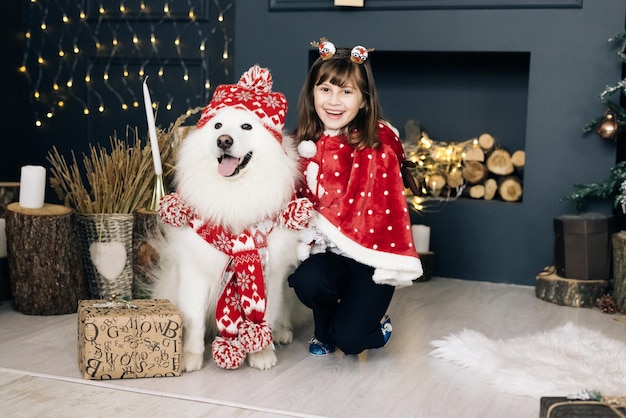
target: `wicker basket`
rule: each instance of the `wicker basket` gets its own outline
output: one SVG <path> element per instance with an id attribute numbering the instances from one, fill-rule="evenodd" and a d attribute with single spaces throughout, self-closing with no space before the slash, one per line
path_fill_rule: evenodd
<path id="1" fill-rule="evenodd" d="M 132 235 L 133 231 L 133 214 L 92 214 L 78 213 L 77 217 L 81 247 L 83 267 L 88 284 L 89 295 L 93 299 L 107 299 L 114 294 L 119 298 L 126 297 L 132 297 L 133 277 Z"/>

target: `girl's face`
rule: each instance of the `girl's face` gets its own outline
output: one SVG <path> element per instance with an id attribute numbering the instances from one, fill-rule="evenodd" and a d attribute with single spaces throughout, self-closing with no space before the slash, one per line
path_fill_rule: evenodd
<path id="1" fill-rule="evenodd" d="M 352 84 L 349 83 L 341 87 L 326 81 L 314 87 L 314 105 L 316 112 L 324 127 L 324 130 L 340 130 L 349 124 L 357 115 L 359 111 L 365 105 L 361 91 Z"/>

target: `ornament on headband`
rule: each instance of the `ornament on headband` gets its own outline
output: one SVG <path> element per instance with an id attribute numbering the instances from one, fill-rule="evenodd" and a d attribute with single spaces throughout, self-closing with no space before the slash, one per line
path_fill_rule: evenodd
<path id="1" fill-rule="evenodd" d="M 314 47 L 317 47 L 319 51 L 320 56 L 322 60 L 326 60 L 330 58 L 335 54 L 336 50 L 335 45 L 327 40 L 325 37 L 321 37 L 319 42 L 313 41 L 309 44 Z"/>
<path id="2" fill-rule="evenodd" d="M 374 48 L 366 48 L 362 46 L 356 46 L 351 50 L 350 59 L 351 61 L 356 63 L 358 64 L 362 64 L 366 61 L 368 57 L 368 53 L 374 51 Z"/>
<path id="3" fill-rule="evenodd" d="M 335 45 L 324 37 L 321 37 L 320 42 L 314 41 L 310 42 L 311 46 L 318 48 L 321 60 L 327 60 L 334 56 L 336 49 Z M 356 46 L 351 50 L 350 57 L 351 61 L 358 64 L 362 64 L 366 61 L 368 57 L 368 53 L 374 51 L 374 48 L 366 48 L 362 46 Z"/>

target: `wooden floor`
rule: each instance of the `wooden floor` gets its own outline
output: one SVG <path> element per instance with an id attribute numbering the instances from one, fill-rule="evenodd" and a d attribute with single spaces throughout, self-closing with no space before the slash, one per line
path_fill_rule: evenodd
<path id="1" fill-rule="evenodd" d="M 314 358 L 307 353 L 307 342 L 312 332 L 311 325 L 299 330 L 293 343 L 278 348 L 279 364 L 271 370 L 259 371 L 246 366 L 236 370 L 222 370 L 209 361 L 202 370 L 177 377 L 105 381 L 82 380 L 78 371 L 76 341 L 76 314 L 57 316 L 29 316 L 16 312 L 9 301 L 3 301 L 0 307 L 0 415 L 6 417 L 237 417 L 421 417 L 434 418 L 457 417 L 539 417 L 539 399 L 498 393 L 497 388 L 471 377 L 457 366 L 428 356 L 431 341 L 466 328 L 477 330 L 493 338 L 507 338 L 546 330 L 569 321 L 599 330 L 614 338 L 626 341 L 626 326 L 598 309 L 561 307 L 535 298 L 533 287 L 437 278 L 396 291 L 389 311 L 394 327 L 391 341 L 386 347 L 357 356 L 346 356 L 339 352 L 327 358 Z M 548 396 L 563 396 L 568 394 L 544 394 Z"/>

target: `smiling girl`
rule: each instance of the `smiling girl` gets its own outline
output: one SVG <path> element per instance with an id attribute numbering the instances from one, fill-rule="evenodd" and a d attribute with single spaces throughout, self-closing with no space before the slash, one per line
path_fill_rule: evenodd
<path id="1" fill-rule="evenodd" d="M 357 354 L 366 349 L 383 347 L 389 340 L 392 328 L 390 319 L 386 314 L 396 287 L 411 285 L 413 280 L 422 275 L 422 267 L 412 239 L 410 219 L 402 176 L 403 149 L 396 129 L 383 119 L 368 55 L 373 50 L 358 46 L 351 49 L 339 48 L 322 38 L 320 43 L 311 43 L 319 48 L 320 56 L 314 63 L 308 73 L 300 95 L 298 113 L 298 126 L 294 133 L 299 152 L 305 160 L 305 184 L 299 192 L 313 202 L 316 211 L 311 222 L 316 252 L 305 260 L 289 278 L 289 283 L 301 301 L 314 312 L 314 335 L 309 342 L 309 352 L 316 356 L 330 355 L 337 347 L 347 354 Z"/>

